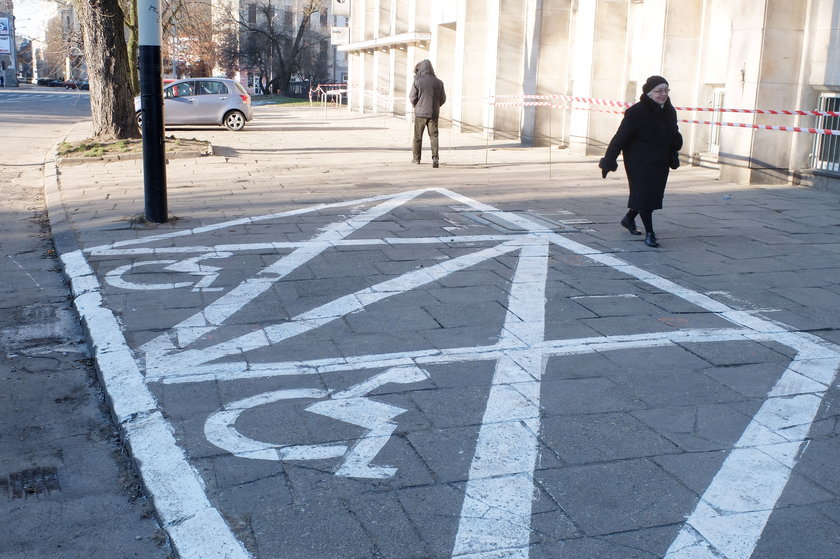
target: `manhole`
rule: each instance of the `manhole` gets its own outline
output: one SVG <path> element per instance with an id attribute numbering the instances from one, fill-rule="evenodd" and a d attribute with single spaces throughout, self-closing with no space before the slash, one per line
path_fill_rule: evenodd
<path id="1" fill-rule="evenodd" d="M 56 467 L 37 467 L 10 474 L 8 480 L 0 480 L 0 485 L 7 485 L 9 498 L 16 499 L 25 498 L 32 495 L 47 494 L 51 492 L 60 491 L 60 485 L 58 479 Z"/>

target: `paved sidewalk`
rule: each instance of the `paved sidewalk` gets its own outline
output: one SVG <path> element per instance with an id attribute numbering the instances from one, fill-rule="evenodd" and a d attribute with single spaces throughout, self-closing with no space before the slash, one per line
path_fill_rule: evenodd
<path id="1" fill-rule="evenodd" d="M 215 155 L 168 162 L 169 224 L 144 225 L 142 161 L 62 165 L 47 192 L 54 234 L 116 416 L 174 545 L 183 557 L 483 557 L 802 557 L 832 557 L 840 554 L 840 449 L 837 443 L 837 370 L 840 365 L 840 196 L 791 186 L 753 187 L 722 183 L 706 168 L 681 168 L 671 176 L 663 210 L 653 215 L 661 249 L 651 249 L 618 225 L 627 196 L 622 172 L 602 181 L 594 158 L 441 130 L 441 169 L 410 164 L 410 124 L 387 116 L 318 109 L 259 107 L 256 120 L 239 133 L 210 129 L 178 130 L 176 136 L 211 140 Z M 88 130 L 80 124 L 67 140 L 84 138 Z"/>

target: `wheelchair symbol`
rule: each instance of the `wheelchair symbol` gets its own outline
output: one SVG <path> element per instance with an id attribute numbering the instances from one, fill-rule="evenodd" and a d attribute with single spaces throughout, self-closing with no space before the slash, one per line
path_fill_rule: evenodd
<path id="1" fill-rule="evenodd" d="M 132 290 L 165 290 L 182 288 L 192 286 L 192 292 L 207 291 L 220 291 L 224 288 L 208 287 L 218 278 L 221 268 L 200 263 L 204 260 L 224 258 L 232 256 L 231 252 L 214 252 L 178 261 L 174 260 L 159 260 L 138 262 L 116 268 L 106 274 L 105 280 L 114 287 Z M 166 265 L 163 269 L 170 272 L 185 273 L 196 276 L 202 276 L 198 282 L 189 281 L 168 283 L 139 283 L 126 280 L 124 276 L 142 266 L 153 266 L 156 265 Z"/>
<path id="2" fill-rule="evenodd" d="M 205 424 L 205 436 L 210 443 L 239 457 L 266 460 L 315 460 L 344 457 L 343 461 L 335 472 L 336 476 L 360 478 L 389 478 L 396 474 L 397 468 L 389 466 L 375 466 L 370 464 L 389 440 L 397 425 L 392 420 L 408 410 L 372 400 L 366 396 L 375 389 L 389 383 L 412 384 L 429 378 L 428 372 L 415 366 L 405 366 L 393 368 L 340 392 L 318 389 L 286 389 L 264 393 L 228 404 L 225 408 L 210 415 Z M 240 414 L 251 408 L 280 401 L 295 399 L 316 399 L 321 400 L 306 407 L 306 411 L 365 428 L 367 432 L 352 444 L 283 445 L 259 441 L 247 437 L 237 431 L 235 423 Z"/>

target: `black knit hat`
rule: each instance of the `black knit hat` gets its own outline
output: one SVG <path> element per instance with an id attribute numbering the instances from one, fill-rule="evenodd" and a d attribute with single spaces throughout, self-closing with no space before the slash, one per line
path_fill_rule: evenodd
<path id="1" fill-rule="evenodd" d="M 662 84 L 668 85 L 667 81 L 664 77 L 656 75 L 648 77 L 642 88 L 643 93 L 646 94 L 648 93 L 656 87 Z"/>

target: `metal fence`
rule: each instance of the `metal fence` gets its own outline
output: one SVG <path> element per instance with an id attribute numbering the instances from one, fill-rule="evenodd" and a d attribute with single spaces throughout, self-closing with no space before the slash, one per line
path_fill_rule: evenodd
<path id="1" fill-rule="evenodd" d="M 836 173 L 840 173 L 840 136 L 817 134 L 814 138 L 811 166 L 812 168 Z M 840 112 L 840 94 L 824 94 L 820 96 L 818 111 L 825 111 Z M 817 128 L 835 130 L 840 129 L 840 116 L 819 116 Z"/>

